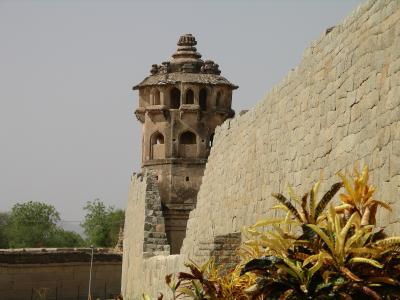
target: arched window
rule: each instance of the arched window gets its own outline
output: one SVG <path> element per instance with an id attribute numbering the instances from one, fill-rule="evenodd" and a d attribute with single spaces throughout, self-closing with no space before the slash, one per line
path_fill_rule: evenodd
<path id="1" fill-rule="evenodd" d="M 170 92 L 170 101 L 171 109 L 179 109 L 180 105 L 180 100 L 181 94 L 179 89 L 177 88 L 173 88 Z"/>
<path id="2" fill-rule="evenodd" d="M 181 133 L 179 140 L 179 156 L 183 158 L 190 158 L 197 157 L 197 152 L 196 135 L 192 132 L 188 131 Z"/>
<path id="3" fill-rule="evenodd" d="M 201 110 L 206 111 L 207 107 L 207 90 L 204 88 L 203 87 L 200 91 L 199 96 L 199 103 Z"/>
<path id="4" fill-rule="evenodd" d="M 164 144 L 164 137 L 160 132 L 156 132 L 152 135 L 151 139 L 151 143 L 154 145 L 155 144 Z"/>
<path id="5" fill-rule="evenodd" d="M 221 106 L 221 102 L 222 94 L 219 90 L 217 93 L 216 100 L 216 106 L 217 108 Z"/>
<path id="6" fill-rule="evenodd" d="M 154 89 L 153 96 L 153 105 L 160 105 L 160 92 L 157 88 L 155 91 Z"/>
<path id="7" fill-rule="evenodd" d="M 150 159 L 160 159 L 164 158 L 165 154 L 164 153 L 164 137 L 161 133 L 157 131 L 158 132 L 153 133 L 150 139 Z"/>
<path id="8" fill-rule="evenodd" d="M 182 133 L 180 137 L 180 144 L 196 144 L 196 135 L 193 133 L 189 131 L 185 131 L 187 132 Z"/>
<path id="9" fill-rule="evenodd" d="M 189 88 L 186 92 L 186 104 L 194 104 L 194 94 L 192 90 L 190 89 Z"/>

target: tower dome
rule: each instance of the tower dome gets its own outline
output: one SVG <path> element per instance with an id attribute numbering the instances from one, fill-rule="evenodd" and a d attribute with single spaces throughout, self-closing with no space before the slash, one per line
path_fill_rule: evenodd
<path id="1" fill-rule="evenodd" d="M 150 71 L 151 75 L 147 77 L 139 84 L 133 87 L 133 89 L 138 89 L 141 87 L 152 85 L 161 85 L 180 82 L 185 83 L 211 84 L 226 85 L 234 89 L 239 87 L 229 82 L 227 79 L 220 75 L 219 65 L 211 60 L 202 61 L 201 55 L 196 48 L 197 42 L 194 36 L 189 33 L 181 36 L 177 42 L 178 47 L 175 53 L 172 54 L 172 59 L 168 61 L 165 61 L 160 64 L 153 64 Z"/>

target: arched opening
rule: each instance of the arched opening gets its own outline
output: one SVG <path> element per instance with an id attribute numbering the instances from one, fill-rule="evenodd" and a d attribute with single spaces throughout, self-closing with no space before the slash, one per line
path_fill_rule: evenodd
<path id="1" fill-rule="evenodd" d="M 211 148 L 213 145 L 214 133 L 210 135 L 208 143 L 208 147 Z"/>
<path id="2" fill-rule="evenodd" d="M 186 104 L 194 104 L 194 92 L 190 89 L 189 88 L 186 92 Z"/>
<path id="3" fill-rule="evenodd" d="M 193 132 L 187 131 L 183 133 L 182 133 L 179 140 L 179 153 L 180 157 L 190 158 L 192 157 L 196 157 L 197 155 L 197 151 L 196 136 Z"/>
<path id="4" fill-rule="evenodd" d="M 153 133 L 150 139 L 150 159 L 161 159 L 165 157 L 164 142 L 164 137 L 161 133 L 157 131 L 158 132 Z"/>
<path id="5" fill-rule="evenodd" d="M 157 132 L 153 134 L 152 138 L 152 142 L 153 146 L 155 144 L 164 144 L 164 137 L 161 133 Z"/>
<path id="6" fill-rule="evenodd" d="M 153 96 L 153 105 L 160 105 L 160 92 L 157 88 L 155 91 L 154 89 Z"/>
<path id="7" fill-rule="evenodd" d="M 181 93 L 179 89 L 177 88 L 173 88 L 170 92 L 170 101 L 171 109 L 179 109 L 180 105 L 180 101 Z"/>
<path id="8" fill-rule="evenodd" d="M 204 88 L 203 87 L 200 91 L 199 96 L 199 104 L 202 111 L 206 111 L 207 107 L 207 90 Z"/>
<path id="9" fill-rule="evenodd" d="M 221 107 L 221 101 L 222 103 L 221 97 L 222 99 L 222 94 L 219 90 L 217 93 L 216 100 L 216 106 L 217 108 Z"/>
<path id="10" fill-rule="evenodd" d="M 196 135 L 193 133 L 189 131 L 185 131 L 187 132 L 182 133 L 180 137 L 180 144 L 196 144 Z"/>

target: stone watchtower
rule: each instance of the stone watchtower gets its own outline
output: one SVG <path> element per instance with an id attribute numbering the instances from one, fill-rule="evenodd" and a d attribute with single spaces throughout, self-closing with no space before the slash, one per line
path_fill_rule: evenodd
<path id="1" fill-rule="evenodd" d="M 179 38 L 177 51 L 172 55 L 172 59 L 159 65 L 155 64 L 151 67 L 150 75 L 132 89 L 139 90 L 139 106 L 135 113 L 136 117 L 142 124 L 142 171 L 151 170 L 156 174 L 165 218 L 165 228 L 168 241 L 171 246 L 171 254 L 179 253 L 186 230 L 186 226 L 190 211 L 195 208 L 197 195 L 209 153 L 212 145 L 215 128 L 229 118 L 233 117 L 234 112 L 231 108 L 232 90 L 239 88 L 220 75 L 219 65 L 210 60 L 203 61 L 195 47 L 197 43 L 194 36 L 186 34 Z"/>

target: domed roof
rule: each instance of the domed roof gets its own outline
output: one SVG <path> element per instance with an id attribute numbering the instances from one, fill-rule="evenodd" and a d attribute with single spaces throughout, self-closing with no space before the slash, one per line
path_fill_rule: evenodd
<path id="1" fill-rule="evenodd" d="M 179 38 L 177 51 L 172 55 L 172 59 L 170 61 L 164 62 L 161 65 L 153 64 L 150 71 L 151 75 L 147 77 L 139 84 L 133 87 L 133 89 L 138 89 L 145 86 L 156 85 L 175 84 L 180 82 L 185 83 L 196 83 L 218 85 L 227 85 L 234 89 L 239 87 L 229 82 L 227 79 L 220 75 L 219 65 L 210 60 L 203 61 L 195 46 L 197 42 L 195 38 L 192 34 L 185 34 Z"/>

